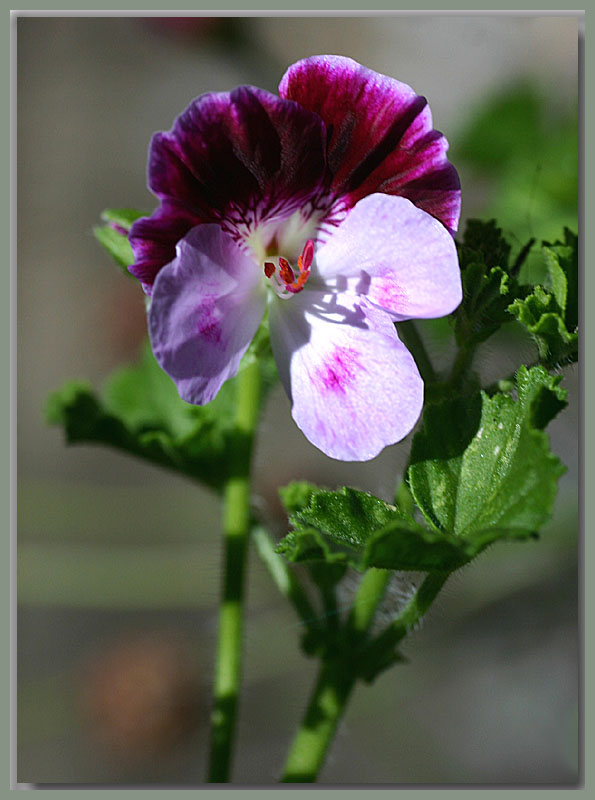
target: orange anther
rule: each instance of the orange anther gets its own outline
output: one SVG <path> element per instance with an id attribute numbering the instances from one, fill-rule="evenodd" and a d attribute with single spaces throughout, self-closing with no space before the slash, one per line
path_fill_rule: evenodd
<path id="1" fill-rule="evenodd" d="M 279 257 L 279 266 L 280 274 L 281 278 L 286 285 L 292 284 L 295 279 L 294 273 L 288 261 L 282 257 Z"/>

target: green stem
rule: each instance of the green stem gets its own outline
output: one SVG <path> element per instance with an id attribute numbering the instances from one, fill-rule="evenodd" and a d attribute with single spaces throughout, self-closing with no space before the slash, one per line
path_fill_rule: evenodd
<path id="1" fill-rule="evenodd" d="M 230 449 L 230 476 L 225 487 L 223 524 L 224 542 L 223 580 L 214 679 L 214 705 L 211 717 L 211 743 L 209 769 L 209 782 L 227 782 L 229 778 L 241 675 L 244 583 L 246 562 L 251 521 L 250 512 L 250 471 L 253 440 L 258 419 L 260 395 L 260 376 L 257 363 L 254 359 L 238 374 L 235 435 L 235 441 Z"/>
<path id="2" fill-rule="evenodd" d="M 426 350 L 425 345 L 413 320 L 408 320 L 398 324 L 397 329 L 399 337 L 403 343 L 412 354 L 425 384 L 436 382 L 436 375 L 430 359 Z"/>
<path id="3" fill-rule="evenodd" d="M 375 654 L 380 653 L 396 646 L 423 617 L 433 602 L 449 576 L 450 572 L 428 573 L 422 584 L 396 619 L 372 642 L 368 651 L 371 657 Z"/>
<path id="4" fill-rule="evenodd" d="M 475 350 L 475 346 L 470 346 L 463 344 L 459 347 L 448 381 L 453 388 L 458 389 L 462 383 L 464 378 L 470 367 L 472 362 Z"/>
<path id="5" fill-rule="evenodd" d="M 281 594 L 289 600 L 293 606 L 301 621 L 307 626 L 312 624 L 317 618 L 318 614 L 292 570 L 282 556 L 276 554 L 274 544 L 267 532 L 261 527 L 254 527 L 252 535 L 258 554 L 267 568 L 271 577 Z"/>
<path id="6" fill-rule="evenodd" d="M 324 762 L 327 750 L 334 736 L 338 723 L 342 716 L 348 699 L 355 684 L 356 676 L 341 660 L 323 661 L 303 722 L 295 737 L 286 762 L 282 782 L 296 782 L 301 783 L 314 782 Z"/>
<path id="7" fill-rule="evenodd" d="M 292 744 L 285 767 L 282 782 L 313 782 L 317 777 L 357 679 L 356 671 L 353 664 L 340 656 L 323 661 L 303 722 Z M 352 638 L 354 649 L 365 635 L 372 621 L 377 608 L 384 595 L 390 576 L 390 571 L 372 568 L 365 573 L 358 588 L 347 624 Z"/>
<path id="8" fill-rule="evenodd" d="M 334 658 L 322 663 L 319 675 L 302 724 L 293 742 L 286 764 L 282 782 L 314 782 L 323 764 L 326 755 L 357 679 L 357 675 L 353 665 L 342 658 Z M 366 654 L 383 651 L 396 645 L 425 614 L 447 579 L 450 573 L 430 573 L 399 616 L 366 650 Z M 368 631 L 376 610 L 384 594 L 391 573 L 385 570 L 369 569 L 360 584 L 352 610 L 349 624 L 353 633 L 362 636 Z"/>
<path id="9" fill-rule="evenodd" d="M 378 606 L 384 596 L 391 574 L 389 570 L 369 568 L 364 574 L 358 587 L 348 621 L 348 627 L 352 633 L 359 638 L 365 635 L 372 622 Z"/>
<path id="10" fill-rule="evenodd" d="M 401 511 L 406 515 L 412 518 L 416 507 L 411 491 L 407 483 L 406 478 L 410 463 L 409 461 L 404 471 L 404 476 L 396 490 L 395 497 L 395 502 Z"/>

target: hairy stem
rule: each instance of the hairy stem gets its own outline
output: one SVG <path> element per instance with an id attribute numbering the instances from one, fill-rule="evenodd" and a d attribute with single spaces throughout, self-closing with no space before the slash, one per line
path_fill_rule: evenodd
<path id="1" fill-rule="evenodd" d="M 448 382 L 453 388 L 457 389 L 461 386 L 466 375 L 471 366 L 475 350 L 475 346 L 470 346 L 463 343 L 459 348 L 452 367 L 451 373 L 449 377 Z"/>
<path id="2" fill-rule="evenodd" d="M 423 617 L 437 596 L 450 574 L 449 572 L 436 572 L 428 574 L 409 602 L 401 612 L 379 636 L 371 643 L 369 651 L 371 655 L 393 648 L 398 644 Z"/>
<path id="3" fill-rule="evenodd" d="M 260 395 L 260 377 L 257 363 L 254 359 L 237 376 L 237 392 L 235 441 L 230 449 L 230 476 L 225 487 L 223 520 L 224 550 L 223 576 L 214 680 L 214 705 L 211 717 L 211 740 L 209 770 L 209 782 L 227 782 L 229 779 L 241 676 L 242 654 L 243 607 L 246 560 L 251 523 L 250 508 L 250 473 L 253 439 L 258 419 Z"/>
<path id="4" fill-rule="evenodd" d="M 276 553 L 274 544 L 267 532 L 261 527 L 254 527 L 252 535 L 259 556 L 267 568 L 271 577 L 280 593 L 290 601 L 303 624 L 310 625 L 317 619 L 318 613 L 312 605 L 306 593 L 283 557 Z"/>
<path id="5" fill-rule="evenodd" d="M 325 760 L 326 755 L 357 679 L 355 666 L 341 657 L 324 659 L 301 726 L 292 744 L 283 773 L 282 782 L 314 782 Z M 372 568 L 365 573 L 358 588 L 347 624 L 348 635 L 352 640 L 354 649 L 365 635 L 372 621 L 377 608 L 384 595 L 390 576 L 390 571 Z"/>
<path id="6" fill-rule="evenodd" d="M 300 728 L 297 733 L 288 756 L 281 781 L 302 783 L 315 781 L 325 759 L 328 748 L 334 736 L 338 723 L 344 712 L 348 699 L 355 684 L 356 677 L 339 659 L 322 663 L 317 681 Z"/>
<path id="7" fill-rule="evenodd" d="M 359 639 L 366 634 L 372 622 L 377 609 L 384 596 L 392 571 L 370 567 L 364 574 L 360 582 L 348 620 L 348 627 L 352 635 Z"/>
<path id="8" fill-rule="evenodd" d="M 293 742 L 285 767 L 282 782 L 314 782 L 322 766 L 338 725 L 357 680 L 357 674 L 352 663 L 340 658 L 323 661 L 303 722 Z M 393 648 L 425 614 L 447 579 L 450 573 L 430 573 L 401 613 L 379 637 L 366 647 L 366 654 L 373 655 Z M 390 571 L 371 569 L 366 572 L 358 590 L 349 621 L 352 633 L 363 635 L 368 631 L 377 608 L 384 594 L 390 575 Z"/>

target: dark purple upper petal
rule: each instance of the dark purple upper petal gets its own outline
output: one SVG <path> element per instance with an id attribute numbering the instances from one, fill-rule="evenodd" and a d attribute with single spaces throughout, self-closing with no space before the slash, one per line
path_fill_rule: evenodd
<path id="1" fill-rule="evenodd" d="M 151 217 L 139 219 L 132 225 L 129 238 L 135 257 L 135 262 L 128 270 L 142 282 L 146 291 L 150 293 L 152 285 L 159 270 L 175 258 L 175 247 L 177 242 L 184 237 L 189 230 L 198 224 L 199 220 L 184 207 L 170 201 L 165 201 L 155 211 Z"/>
<path id="2" fill-rule="evenodd" d="M 322 117 L 328 132 L 327 161 L 333 194 L 344 199 L 349 208 L 369 193 L 380 192 L 404 196 L 444 223 L 451 232 L 456 231 L 460 212 L 460 184 L 457 173 L 446 157 L 448 143 L 442 134 L 432 129 L 432 118 L 426 99 L 418 96 L 408 85 L 368 69 L 348 58 L 336 56 L 318 56 L 305 59 L 291 66 L 278 86 L 281 97 L 293 100 Z"/>
<path id="3" fill-rule="evenodd" d="M 155 134 L 150 145 L 148 175 L 149 187 L 163 203 L 151 217 L 137 221 L 132 228 L 130 240 L 136 258 L 131 271 L 149 287 L 160 268 L 174 258 L 176 242 L 191 228 L 200 223 L 215 222 L 238 239 L 263 219 L 287 216 L 314 199 L 324 179 L 326 133 L 321 118 L 292 101 L 281 99 L 261 89 L 245 86 L 228 93 L 211 93 L 200 96 L 179 116 L 169 132 Z"/>

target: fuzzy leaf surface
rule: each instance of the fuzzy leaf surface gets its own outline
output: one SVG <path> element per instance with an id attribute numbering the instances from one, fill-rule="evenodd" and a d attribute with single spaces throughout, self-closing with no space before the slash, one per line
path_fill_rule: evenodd
<path id="1" fill-rule="evenodd" d="M 337 565 L 351 566 L 361 571 L 372 567 L 396 570 L 427 571 L 452 571 L 464 565 L 495 540 L 527 538 L 532 533 L 524 528 L 493 528 L 473 530 L 465 539 L 433 528 L 429 529 L 402 514 L 399 509 L 370 494 L 345 487 L 337 491 L 318 489 L 310 484 L 291 484 L 282 491 L 282 499 L 291 498 L 290 521 L 295 528 L 278 544 L 277 551 L 293 563 Z M 298 507 L 297 501 L 301 495 L 304 506 Z"/>
<path id="2" fill-rule="evenodd" d="M 559 381 L 539 366 L 528 370 L 523 366 L 517 373 L 517 401 L 511 395 L 499 393 L 491 397 L 482 392 L 470 397 L 461 397 L 425 408 L 423 429 L 413 438 L 409 482 L 415 501 L 434 530 L 476 542 L 482 539 L 491 531 L 503 533 L 509 530 L 514 538 L 535 533 L 550 515 L 557 488 L 557 481 L 565 468 L 550 451 L 547 436 L 541 429 L 565 403 L 565 393 L 558 385 Z"/>
<path id="3" fill-rule="evenodd" d="M 159 368 L 147 343 L 139 365 L 116 370 L 109 379 L 101 396 L 87 382 L 71 381 L 49 396 L 46 408 L 47 422 L 64 427 L 67 443 L 93 443 L 111 446 L 196 479 L 217 490 L 221 489 L 226 479 L 230 452 L 237 444 L 237 434 L 234 427 L 235 383 L 233 379 L 225 383 L 215 399 L 206 406 L 193 406 L 181 400 L 172 380 Z M 260 363 L 264 393 L 273 384 L 275 372 L 274 364 L 267 358 L 261 358 Z"/>
<path id="4" fill-rule="evenodd" d="M 524 296 L 527 292 L 519 287 L 517 276 L 520 265 L 518 261 L 511 266 L 509 262 L 511 249 L 494 220 L 485 222 L 473 219 L 468 221 L 462 241 L 458 245 L 463 291 L 463 300 L 455 315 L 455 335 L 458 344 L 468 347 L 480 343 L 490 337 L 502 324 L 513 321 L 507 311 L 508 307 L 518 295 Z"/>
<path id="5" fill-rule="evenodd" d="M 510 304 L 508 310 L 533 336 L 537 345 L 541 362 L 550 367 L 575 362 L 578 358 L 578 240 L 576 235 L 566 228 L 564 241 L 559 241 L 553 244 L 543 243 L 542 252 L 545 269 L 544 285 L 534 285 L 532 292 L 524 298 L 518 298 Z"/>

